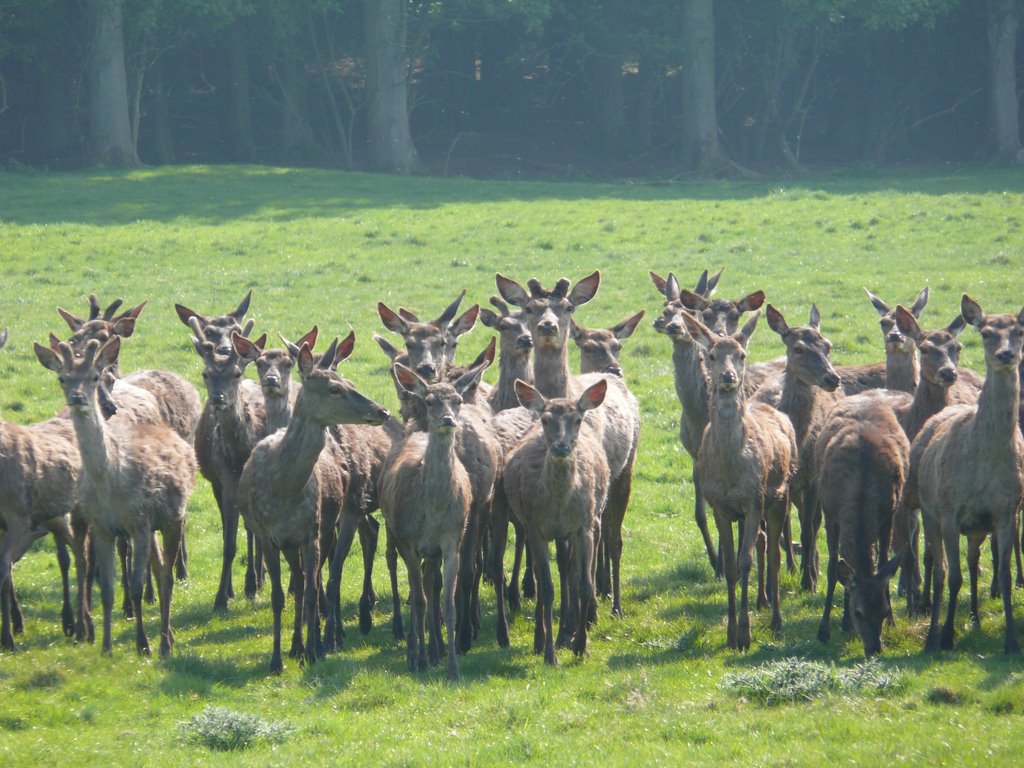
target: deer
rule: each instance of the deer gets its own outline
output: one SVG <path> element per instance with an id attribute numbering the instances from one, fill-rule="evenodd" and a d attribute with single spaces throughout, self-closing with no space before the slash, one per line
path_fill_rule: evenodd
<path id="1" fill-rule="evenodd" d="M 799 465 L 792 487 L 792 497 L 798 509 L 801 528 L 801 588 L 815 592 L 819 569 L 817 546 L 817 536 L 821 521 L 821 512 L 814 458 L 814 446 L 828 413 L 844 396 L 839 375 L 829 360 L 832 344 L 820 331 L 820 313 L 816 304 L 812 304 L 808 325 L 790 327 L 781 312 L 769 303 L 766 314 L 769 326 L 781 339 L 786 347 L 786 364 L 778 409 L 790 419 L 794 428 L 798 447 Z"/>
<path id="2" fill-rule="evenodd" d="M 83 513 L 90 524 L 100 583 L 103 609 L 103 652 L 111 653 L 111 621 L 115 573 L 114 538 L 120 534 L 130 539 L 133 555 L 130 588 L 136 626 L 136 650 L 141 654 L 151 654 L 143 623 L 141 604 L 146 571 L 150 566 L 157 575 L 161 622 L 160 656 L 171 656 L 174 641 L 170 618 L 174 581 L 173 569 L 185 523 L 187 502 L 194 483 L 196 464 L 191 447 L 172 429 L 164 425 L 133 424 L 115 417 L 103 419 L 98 400 L 99 381 L 105 369 L 116 362 L 121 345 L 121 337 L 115 336 L 102 345 L 95 339 L 88 341 L 81 356 L 76 355 L 68 344 L 60 343 L 58 352 L 38 343 L 33 346 L 39 363 L 57 374 L 70 412 L 82 462 L 80 497 Z M 155 546 L 155 532 L 162 534 L 162 546 Z"/>
<path id="3" fill-rule="evenodd" d="M 855 627 L 860 637 L 866 658 L 876 655 L 882 651 L 882 624 L 887 619 L 892 622 L 888 583 L 904 559 L 902 550 L 888 560 L 894 517 L 908 470 L 910 443 L 889 402 L 870 392 L 845 398 L 829 414 L 814 447 L 828 552 L 825 605 L 818 632 L 819 641 L 826 644 L 830 638 L 830 617 L 837 580 L 844 585 L 843 631 Z"/>
<path id="4" fill-rule="evenodd" d="M 975 300 L 964 294 L 961 299 L 961 315 L 982 335 L 987 377 L 976 405 L 949 406 L 929 420 L 912 443 L 908 481 L 921 507 L 926 542 L 933 552 L 931 615 L 925 651 L 952 650 L 955 633 L 956 602 L 962 583 L 959 553 L 961 535 L 968 536 L 968 562 L 972 580 L 972 617 L 976 626 L 980 619 L 976 602 L 976 577 L 980 548 L 986 535 L 991 532 L 998 540 L 999 569 L 998 574 L 1006 624 L 1003 648 L 1007 654 L 1020 652 L 1012 613 L 1010 556 L 1024 487 L 1024 443 L 1018 423 L 1020 396 L 1019 368 L 1024 344 L 1024 308 L 1017 314 L 986 314 Z M 945 622 L 940 633 L 938 619 L 948 567 L 949 597 Z"/>
<path id="5" fill-rule="evenodd" d="M 322 656 L 319 606 L 320 576 L 349 487 L 338 444 L 329 438 L 329 427 L 341 423 L 380 426 L 390 419 L 387 410 L 360 393 L 352 383 L 338 375 L 331 365 L 350 354 L 356 339 L 352 332 L 340 346 L 336 338 L 319 361 L 315 361 L 308 344 L 303 342 L 296 363 L 303 382 L 288 425 L 259 441 L 252 449 L 238 482 L 238 510 L 261 542 L 271 585 L 274 637 L 269 671 L 276 676 L 283 671 L 281 652 L 281 615 L 284 605 L 280 558 L 284 553 L 295 587 L 295 620 L 290 655 L 311 665 Z M 232 339 L 237 344 L 238 333 Z"/>
<path id="6" fill-rule="evenodd" d="M 630 337 L 645 314 L 644 309 L 607 329 L 589 329 L 578 325 L 571 319 L 570 336 L 580 351 L 580 373 L 603 373 L 623 378 L 623 373 L 619 359 L 621 348 L 621 341 Z"/>
<path id="7" fill-rule="evenodd" d="M 765 544 L 768 564 L 768 599 L 772 606 L 771 628 L 777 637 L 782 633 L 779 584 L 781 559 L 780 542 L 789 508 L 790 488 L 798 465 L 796 435 L 792 425 L 784 415 L 764 403 L 748 400 L 743 389 L 746 349 L 761 313 L 756 311 L 738 333 L 723 335 L 716 333 L 688 314 L 682 315 L 688 334 L 705 350 L 712 393 L 709 420 L 700 444 L 698 459 L 703 491 L 714 512 L 721 548 L 728 598 L 727 646 L 742 651 L 749 650 L 751 639 L 748 599 L 748 586 L 755 548 L 763 524 L 767 537 Z M 733 541 L 732 524 L 738 521 L 741 534 L 738 562 Z M 737 618 L 735 590 L 739 580 L 741 592 L 739 614 Z"/>
<path id="8" fill-rule="evenodd" d="M 469 522 L 474 491 L 471 477 L 458 453 L 458 434 L 463 428 L 459 413 L 463 405 L 462 393 L 475 386 L 486 365 L 469 371 L 453 383 L 443 382 L 429 383 L 410 368 L 396 362 L 393 367 L 395 382 L 418 404 L 416 409 L 425 421 L 426 430 L 419 424 L 411 424 L 387 458 L 380 478 L 380 504 L 389 532 L 406 566 L 409 581 L 411 614 L 407 640 L 407 665 L 411 672 L 426 671 L 429 662 L 439 663 L 441 650 L 436 578 L 439 566 L 443 568 L 444 622 L 447 630 L 448 680 L 453 681 L 460 679 L 456 652 L 459 641 L 452 635 L 468 617 L 456 617 L 456 602 L 461 558 L 468 553 L 463 544 Z M 431 631 L 430 647 L 425 644 L 425 626 L 428 614 Z"/>
<path id="9" fill-rule="evenodd" d="M 481 571 L 478 565 L 481 560 L 477 552 L 482 543 L 483 534 L 491 525 L 492 504 L 502 460 L 501 447 L 491 423 L 492 412 L 489 406 L 467 402 L 460 411 L 463 428 L 458 448 L 459 458 L 469 473 L 473 490 L 473 498 L 466 535 L 462 538 L 464 550 L 460 559 L 459 588 L 457 592 L 457 639 L 459 652 L 467 652 L 479 630 L 478 587 Z M 445 379 L 448 370 L 449 328 L 464 292 L 435 321 L 424 323 L 408 320 L 391 310 L 382 302 L 378 302 L 378 313 L 386 328 L 403 336 L 409 368 L 430 384 Z M 419 401 L 408 396 L 406 390 L 395 380 L 396 389 L 401 405 L 401 414 L 406 423 L 416 423 L 420 430 L 427 430 L 426 418 Z M 507 647 L 507 623 L 504 617 L 504 595 L 498 595 L 499 608 L 497 639 L 500 646 Z M 395 361 L 400 360 L 401 351 L 377 338 L 378 344 Z M 475 324 L 480 306 L 474 305 L 463 317 L 470 317 Z M 504 588 L 498 580 L 494 582 L 496 593 Z M 492 360 L 494 352 L 493 342 L 488 348 Z M 472 386 L 478 389 L 479 380 Z M 467 390 L 466 399 L 472 398 Z"/>
<path id="10" fill-rule="evenodd" d="M 511 509 L 525 526 L 537 583 L 538 599 L 535 626 L 534 653 L 543 654 L 545 665 L 557 665 L 552 617 L 554 592 L 549 560 L 548 541 L 563 539 L 569 541 L 571 554 L 566 568 L 560 568 L 564 590 L 561 630 L 572 630 L 571 642 L 574 655 L 581 656 L 588 651 L 588 624 L 596 613 L 596 597 L 593 572 L 596 545 L 600 534 L 602 510 L 606 507 L 611 478 L 600 432 L 587 414 L 603 404 L 609 385 L 605 379 L 598 379 L 575 397 L 545 397 L 538 389 L 520 380 L 515 384 L 522 406 L 540 415 L 540 422 L 511 454 L 505 467 L 504 482 Z"/>
<path id="11" fill-rule="evenodd" d="M 566 278 L 559 279 L 553 289 L 545 289 L 535 278 L 528 281 L 529 293 L 515 281 L 499 273 L 496 282 L 502 298 L 510 304 L 521 308 L 528 319 L 535 346 L 534 359 L 534 387 L 546 398 L 575 397 L 600 378 L 595 373 L 574 377 L 569 372 L 567 344 L 572 316 L 576 309 L 593 298 L 600 284 L 600 272 L 596 271 L 574 284 Z M 622 546 L 621 530 L 631 491 L 633 469 L 638 445 L 640 425 L 639 408 L 636 399 L 621 379 L 613 378 L 608 382 L 605 406 L 593 418 L 599 432 L 611 475 L 606 507 L 602 512 L 602 526 L 608 536 L 612 576 L 612 614 L 622 616 L 620 573 Z"/>
<path id="12" fill-rule="evenodd" d="M 12 568 L 38 538 L 50 533 L 59 545 L 63 598 L 62 625 L 65 636 L 74 636 L 77 642 L 93 641 L 93 627 L 88 604 L 86 539 L 87 525 L 81 514 L 78 491 L 81 462 L 73 427 L 69 419 L 56 418 L 26 426 L 0 420 L 0 583 L 0 607 L 3 611 L 0 626 L 0 649 L 15 651 L 14 633 L 23 632 L 24 622 L 14 594 Z M 68 548 L 73 553 L 76 571 L 77 593 L 76 610 L 72 610 L 68 578 L 69 562 Z M 0 332 L 0 348 L 5 347 L 8 337 L 8 328 Z"/>

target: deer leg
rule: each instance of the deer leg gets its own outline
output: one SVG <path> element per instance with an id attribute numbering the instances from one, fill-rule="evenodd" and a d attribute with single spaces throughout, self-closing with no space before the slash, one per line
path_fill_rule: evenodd
<path id="1" fill-rule="evenodd" d="M 593 572 L 592 565 L 594 554 L 594 545 L 595 539 L 601 533 L 593 531 L 584 531 L 582 535 L 577 537 L 573 548 L 576 554 L 577 566 L 577 573 L 574 580 L 578 582 L 577 588 L 579 603 L 576 632 L 573 641 L 573 651 L 576 656 L 581 656 L 587 653 L 588 647 L 588 623 L 591 607 L 596 605 L 596 596 L 595 587 L 592 576 Z"/>
<path id="2" fill-rule="evenodd" d="M 179 581 L 183 581 L 188 580 L 189 576 L 188 571 L 188 555 L 186 541 L 186 537 L 183 528 L 180 538 L 180 543 L 178 552 L 176 556 L 174 565 L 175 571 L 175 578 Z"/>
<path id="3" fill-rule="evenodd" d="M 1016 537 L 1016 511 L 1010 521 L 1001 528 L 999 537 L 1000 545 L 1000 574 L 1005 623 L 1004 652 L 1008 654 L 1015 654 L 1020 652 L 1013 615 L 1012 606 L 1011 574 L 1010 557 Z"/>
<path id="4" fill-rule="evenodd" d="M 13 597 L 13 588 L 12 569 L 9 556 L 5 550 L 0 555 L 0 649 L 11 651 L 15 650 L 15 645 L 12 628 L 11 616 Z M 3 544 L 7 544 L 6 537 Z"/>
<path id="5" fill-rule="evenodd" d="M 519 582 L 525 546 L 525 535 L 519 520 L 508 514 L 505 521 L 506 529 L 504 537 L 507 543 L 507 525 L 511 522 L 514 532 L 514 548 L 513 563 L 506 591 L 506 598 L 509 612 L 518 613 L 521 608 L 521 591 Z M 505 553 L 501 552 L 502 560 Z M 522 577 L 525 579 L 525 572 Z"/>
<path id="6" fill-rule="evenodd" d="M 95 529 L 92 538 L 97 574 L 100 584 L 100 591 L 103 614 L 103 634 L 102 651 L 107 654 L 111 653 L 111 625 L 114 597 L 114 584 L 116 576 L 116 560 L 115 543 L 113 538 Z"/>
<path id="7" fill-rule="evenodd" d="M 152 547 L 152 532 L 145 531 L 135 534 L 130 542 L 131 550 L 131 557 L 130 592 L 133 609 L 136 629 L 136 650 L 141 655 L 149 656 L 151 653 L 143 622 L 142 607 L 147 579 L 150 572 L 150 555 Z"/>
<path id="8" fill-rule="evenodd" d="M 427 601 L 427 626 L 429 633 L 429 638 L 427 642 L 427 655 L 430 666 L 434 666 L 438 664 L 444 651 L 441 635 L 441 608 L 438 600 L 441 587 L 440 563 L 438 559 L 432 558 L 425 558 L 422 562 L 423 585 Z"/>
<path id="9" fill-rule="evenodd" d="M 158 573 L 158 585 L 161 632 L 160 654 L 161 658 L 171 657 L 173 651 L 174 637 L 171 621 L 171 607 L 179 553 L 183 537 L 184 521 L 180 520 L 167 526 L 162 532 L 162 549 L 154 545 L 151 557 L 151 569 Z"/>
<path id="10" fill-rule="evenodd" d="M 692 457 L 693 466 L 692 473 L 692 480 L 694 495 L 694 512 L 697 525 L 703 539 L 710 565 L 717 579 L 722 577 L 722 568 L 719 547 L 712 541 L 708 525 L 705 501 L 702 494 L 696 455 Z"/>
<path id="11" fill-rule="evenodd" d="M 456 621 L 455 593 L 459 569 L 459 552 L 457 547 L 452 547 L 443 555 L 444 601 L 444 615 L 448 634 L 448 662 L 447 679 L 453 682 L 459 680 L 459 672 L 454 639 L 451 635 L 452 627 Z M 502 588 L 502 581 L 495 581 L 496 589 L 500 592 Z"/>
<path id="12" fill-rule="evenodd" d="M 732 527 L 727 518 L 715 510 L 715 521 L 722 553 L 722 565 L 726 583 L 728 608 L 727 639 L 727 646 L 731 649 L 738 649 L 738 637 L 736 599 L 737 567 Z"/>
<path id="13" fill-rule="evenodd" d="M 978 591 L 980 571 L 980 551 L 985 539 L 972 536 L 968 538 L 968 548 L 967 557 L 970 592 L 970 617 L 974 628 L 980 627 L 980 614 L 978 602 Z M 993 598 L 999 597 L 999 546 L 997 534 L 993 531 L 991 539 L 991 548 L 993 567 L 993 575 L 991 589 Z"/>
<path id="14" fill-rule="evenodd" d="M 484 510 L 474 507 L 470 512 L 467 524 L 460 547 L 460 569 L 456 597 L 458 614 L 456 624 L 457 650 L 460 654 L 468 652 L 472 646 L 473 634 L 473 593 L 476 576 L 476 556 L 481 518 L 484 514 Z"/>
<path id="15" fill-rule="evenodd" d="M 941 650 L 952 650 L 955 633 L 955 619 L 957 598 L 963 582 L 960 560 L 960 551 L 959 546 L 960 534 L 955 523 L 943 526 L 942 534 L 947 563 L 947 579 L 949 594 L 946 617 L 943 627 L 940 642 Z"/>
<path id="16" fill-rule="evenodd" d="M 999 548 L 998 537 L 994 529 L 990 541 L 990 547 L 992 567 L 992 575 L 990 587 L 990 597 L 994 599 L 1000 596 L 999 561 Z M 976 584 L 972 586 L 972 591 L 976 593 Z M 968 550 L 968 558 L 970 558 L 970 547 Z M 976 594 L 974 598 L 976 603 Z M 976 622 L 975 626 L 979 626 Z M 974 618 L 972 613 L 972 619 Z"/>
<path id="17" fill-rule="evenodd" d="M 395 538 L 392 532 L 386 528 L 387 533 L 385 554 L 391 590 L 393 615 L 392 616 L 392 633 L 394 638 L 399 641 L 405 638 L 405 634 L 403 626 L 401 608 L 401 601 L 397 575 L 397 564 L 399 556 L 395 543 Z"/>
<path id="18" fill-rule="evenodd" d="M 69 574 L 71 559 L 66 542 L 66 535 L 55 530 L 53 534 L 56 547 L 56 554 L 61 575 L 62 589 L 62 628 L 65 636 L 72 637 L 75 633 L 75 618 L 71 603 Z"/>
<path id="19" fill-rule="evenodd" d="M 13 583 L 13 578 L 11 572 L 8 589 L 8 595 L 10 603 L 10 626 L 9 630 L 12 635 L 20 635 L 24 633 L 24 615 L 20 603 L 17 598 Z"/>
<path id="20" fill-rule="evenodd" d="M 741 600 L 739 620 L 737 634 L 737 646 L 740 651 L 749 650 L 751 643 L 751 631 L 748 598 L 750 574 L 753 564 L 756 540 L 760 532 L 760 508 L 747 514 L 738 565 L 741 594 Z"/>
<path id="21" fill-rule="evenodd" d="M 89 596 L 89 532 L 87 524 L 82 520 L 78 520 L 73 515 L 71 526 L 71 547 L 75 562 L 77 594 L 77 609 L 75 635 L 76 642 L 94 642 L 94 628 L 91 615 Z"/>
<path id="22" fill-rule="evenodd" d="M 127 540 L 122 537 L 117 537 L 117 552 L 121 568 L 121 581 L 123 596 L 122 607 L 125 620 L 132 620 L 134 617 L 134 608 L 130 597 L 129 576 L 131 569 L 131 554 Z"/>
<path id="23" fill-rule="evenodd" d="M 571 553 L 569 544 L 566 539 L 559 539 L 555 541 L 556 555 L 556 561 L 560 578 L 559 586 L 560 600 L 560 620 L 559 629 L 554 642 L 557 649 L 568 646 L 571 639 L 571 610 L 569 592 L 569 569 Z"/>
<path id="24" fill-rule="evenodd" d="M 766 548 L 768 560 L 768 595 L 772 608 L 771 629 L 776 638 L 780 638 L 782 634 L 782 624 L 780 600 L 781 596 L 780 584 L 781 558 L 780 541 L 784 529 L 788 504 L 788 499 L 783 506 L 777 503 L 768 510 Z"/>
<path id="25" fill-rule="evenodd" d="M 764 522 L 762 521 L 755 539 L 755 551 L 757 563 L 758 575 L 758 584 L 756 602 L 756 606 L 757 610 L 764 610 L 769 606 L 768 597 L 765 580 L 766 560 L 767 553 L 766 548 L 767 540 Z"/>
<path id="26" fill-rule="evenodd" d="M 364 515 L 360 518 L 358 527 L 363 563 L 363 587 L 359 605 L 359 621 L 361 634 L 367 634 L 371 631 L 373 622 L 372 616 L 374 607 L 377 603 L 377 597 L 373 588 L 372 575 L 375 555 L 378 545 L 380 523 L 373 517 L 369 515 Z"/>
<path id="27" fill-rule="evenodd" d="M 786 567 L 788 574 L 796 573 L 798 568 L 795 555 L 793 534 L 792 531 L 791 517 L 787 510 L 783 524 L 782 541 L 786 556 Z"/>
<path id="28" fill-rule="evenodd" d="M 283 670 L 281 647 L 282 621 L 282 614 L 285 603 L 285 596 L 282 583 L 280 551 L 275 545 L 268 543 L 264 548 L 266 566 L 271 585 L 271 602 L 273 613 L 273 647 L 269 670 L 272 675 L 280 675 Z"/>
<path id="29" fill-rule="evenodd" d="M 601 533 L 602 541 L 606 542 L 604 556 L 608 561 L 608 567 L 611 579 L 612 615 L 622 617 L 623 613 L 621 601 L 621 560 L 623 545 L 623 538 L 622 534 L 624 518 L 631 494 L 632 478 L 632 465 L 612 483 L 607 507 L 609 520 L 607 527 L 602 520 Z"/>
<path id="30" fill-rule="evenodd" d="M 401 555 L 406 567 L 409 583 L 410 620 L 407 641 L 407 665 L 411 673 L 426 670 L 426 653 L 423 647 L 426 598 L 423 589 L 422 571 L 418 556 L 411 549 L 403 545 Z"/>
<path id="31" fill-rule="evenodd" d="M 303 619 L 305 583 L 300 553 L 294 549 L 281 549 L 289 568 L 290 574 L 290 582 L 293 591 L 294 611 L 292 640 L 288 657 L 301 659 L 304 655 L 303 636 Z"/>
<path id="32" fill-rule="evenodd" d="M 546 551 L 547 547 L 539 533 L 531 529 L 528 532 L 528 545 L 531 550 L 538 592 L 537 599 L 541 624 L 539 632 L 543 647 L 544 663 L 553 666 L 557 665 L 555 650 L 553 628 L 553 610 L 554 588 L 550 567 Z M 535 631 L 535 650 L 539 633 Z"/>
<path id="33" fill-rule="evenodd" d="M 222 531 L 222 566 L 220 580 L 213 607 L 214 612 L 226 611 L 228 607 L 228 600 L 233 597 L 232 580 L 232 569 L 237 550 L 237 539 L 239 516 L 233 495 L 225 495 L 221 505 Z M 255 588 L 250 592 L 250 581 L 249 572 L 252 567 L 251 558 L 248 558 L 246 568 L 246 597 L 252 600 L 255 596 Z"/>
<path id="34" fill-rule="evenodd" d="M 340 585 L 344 562 L 349 553 L 354 536 L 356 524 L 349 515 L 342 514 L 338 537 L 332 555 L 329 569 L 326 600 L 328 609 L 325 625 L 324 648 L 325 652 L 332 652 L 340 646 L 345 634 L 341 624 L 339 605 L 340 605 Z"/>
<path id="35" fill-rule="evenodd" d="M 508 536 L 509 512 L 506 498 L 499 482 L 492 503 L 492 513 L 490 523 L 490 544 L 491 550 L 487 559 L 490 567 L 490 577 L 494 586 L 496 602 L 496 639 L 499 647 L 504 648 L 509 646 L 508 624 L 505 601 L 506 590 L 504 568 L 504 556 Z"/>
<path id="36" fill-rule="evenodd" d="M 302 661 L 312 666 L 322 654 L 320 631 L 320 612 L 319 608 L 321 563 L 320 538 L 314 534 L 310 543 L 303 554 L 304 588 L 301 601 L 303 610 L 299 620 L 304 619 L 306 626 L 306 639 Z M 300 602 L 298 588 L 296 594 L 296 602 Z"/>

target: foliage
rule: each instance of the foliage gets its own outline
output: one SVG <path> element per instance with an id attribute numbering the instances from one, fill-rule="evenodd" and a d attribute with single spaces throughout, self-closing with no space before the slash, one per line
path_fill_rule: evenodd
<path id="1" fill-rule="evenodd" d="M 211 706 L 205 708 L 200 714 L 179 724 L 179 729 L 186 739 L 213 750 L 222 751 L 244 750 L 261 741 L 271 744 L 281 744 L 297 729 L 285 723 L 267 721 L 257 716 L 233 711 L 227 708 Z"/>
<path id="2" fill-rule="evenodd" d="M 748 671 L 726 674 L 722 682 L 722 688 L 735 694 L 769 705 L 806 701 L 830 695 L 891 693 L 900 690 L 902 686 L 898 670 L 885 669 L 877 659 L 855 665 L 851 668 L 840 668 L 831 663 L 826 664 L 799 658 L 788 658 L 770 662 Z"/>

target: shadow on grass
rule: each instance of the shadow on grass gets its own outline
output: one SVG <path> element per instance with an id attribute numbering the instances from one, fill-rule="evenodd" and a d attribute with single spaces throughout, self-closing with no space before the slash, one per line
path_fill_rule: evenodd
<path id="1" fill-rule="evenodd" d="M 145 220 L 171 221 L 185 216 L 212 224 L 243 218 L 280 221 L 312 217 L 338 217 L 348 211 L 393 207 L 428 211 L 448 204 L 554 200 L 599 200 L 650 201 L 683 199 L 706 200 L 741 200 L 784 194 L 796 198 L 808 195 L 855 195 L 889 190 L 927 194 L 978 193 L 1024 190 L 1022 176 L 1010 169 L 972 168 L 898 172 L 850 171 L 802 179 L 660 183 L 488 182 L 460 179 L 408 178 L 332 171 L 244 166 L 175 166 L 156 169 L 51 174 L 40 172 L 18 173 L 7 194 L 0 193 L 0 209 L 8 212 L 4 220 L 22 223 L 78 222 L 92 224 L 122 224 Z M 64 202 L 54 207 L 54 197 Z"/>

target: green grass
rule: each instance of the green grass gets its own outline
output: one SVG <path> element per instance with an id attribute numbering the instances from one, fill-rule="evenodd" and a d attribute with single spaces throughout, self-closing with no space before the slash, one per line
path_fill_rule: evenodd
<path id="1" fill-rule="evenodd" d="M 50 543 L 44 541 L 14 569 L 27 623 L 17 653 L 0 655 L 0 764 L 233 765 L 239 754 L 204 747 L 180 726 L 215 711 L 282 729 L 283 740 L 253 741 L 243 754 L 249 764 L 339 763 L 392 766 L 430 764 L 817 764 L 825 761 L 996 764 L 1018 760 L 1024 705 L 1024 661 L 1003 658 L 1001 607 L 986 599 L 981 630 L 970 629 L 963 593 L 956 652 L 922 655 L 923 623 L 899 615 L 874 672 L 894 683 L 881 691 L 823 689 L 808 701 L 766 706 L 754 695 L 738 695 L 726 680 L 762 680 L 781 664 L 810 683 L 846 676 L 862 660 L 859 640 L 834 628 L 831 645 L 814 639 L 823 596 L 802 594 L 790 575 L 783 580 L 784 639 L 771 638 L 765 614 L 755 614 L 753 650 L 743 655 L 725 650 L 725 587 L 712 579 L 693 521 L 689 461 L 679 445 L 669 341 L 649 328 L 660 303 L 646 271 L 675 272 L 690 286 L 703 268 L 726 268 L 718 293 L 735 298 L 762 287 L 790 321 L 802 323 L 815 300 L 839 362 L 868 362 L 881 358 L 881 335 L 862 286 L 893 302 L 910 302 L 925 283 L 933 290 L 923 325 L 946 325 L 966 290 L 989 311 L 1016 311 L 1024 301 L 1024 175 L 979 168 L 896 175 L 865 173 L 782 181 L 675 185 L 496 183 L 257 168 L 197 167 L 118 173 L 0 174 L 0 326 L 10 326 L 11 339 L 0 355 L 0 411 L 18 423 L 47 418 L 62 405 L 57 382 L 35 362 L 30 343 L 65 329 L 54 307 L 85 313 L 87 295 L 149 302 L 122 353 L 122 368 L 166 367 L 199 384 L 199 362 L 172 308 L 177 301 L 203 312 L 225 312 L 252 287 L 256 331 L 295 337 L 317 322 L 325 334 L 358 333 L 356 352 L 344 371 L 366 394 L 394 408 L 394 392 L 370 333 L 384 333 L 374 310 L 378 299 L 433 317 L 464 287 L 471 301 L 487 303 L 497 270 L 521 281 L 536 275 L 545 283 L 602 270 L 602 288 L 576 319 L 586 326 L 610 325 L 644 307 L 650 313 L 624 351 L 623 364 L 644 413 L 643 437 L 626 529 L 624 620 L 602 614 L 584 661 L 563 651 L 554 670 L 532 654 L 532 623 L 525 614 L 514 621 L 511 650 L 493 643 L 493 596 L 484 591 L 483 638 L 461 662 L 462 683 L 445 684 L 443 668 L 413 677 L 380 609 L 372 634 L 361 638 L 355 625 L 359 557 L 350 559 L 342 589 L 347 641 L 343 651 L 308 670 L 287 659 L 283 677 L 269 678 L 270 596 L 236 600 L 227 616 L 210 615 L 219 567 L 219 518 L 208 485 L 200 480 L 190 505 L 191 581 L 175 589 L 176 656 L 165 662 L 136 657 L 130 624 L 117 622 L 112 658 L 68 642 L 60 633 L 57 570 Z M 781 342 L 762 324 L 752 342 L 753 360 L 781 355 Z M 982 366 L 977 335 L 967 330 L 963 363 Z M 479 328 L 462 342 L 463 355 L 481 350 L 490 336 Z M 375 572 L 378 594 L 387 595 L 382 552 Z M 156 632 L 157 611 L 147 608 L 148 628 Z"/>

